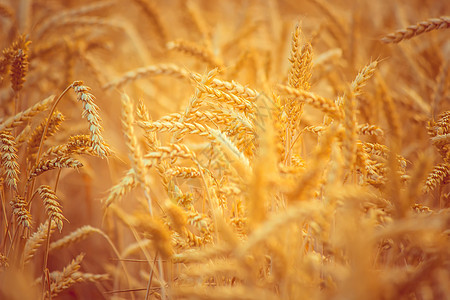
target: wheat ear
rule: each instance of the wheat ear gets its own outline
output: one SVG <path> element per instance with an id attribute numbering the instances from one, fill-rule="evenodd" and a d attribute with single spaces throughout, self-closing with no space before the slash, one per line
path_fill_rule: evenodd
<path id="1" fill-rule="evenodd" d="M 11 188 L 17 191 L 17 184 L 19 180 L 19 166 L 17 162 L 18 157 L 17 154 L 17 150 L 15 140 L 10 131 L 4 131 L 0 133 L 0 159 L 2 166 L 6 184 Z"/>
<path id="2" fill-rule="evenodd" d="M 205 47 L 189 41 L 183 40 L 170 41 L 172 42 L 167 43 L 167 50 L 176 50 L 190 55 L 196 57 L 209 64 L 211 67 L 216 68 L 214 67 L 222 68 L 223 64 L 210 50 Z"/>
<path id="3" fill-rule="evenodd" d="M 30 229 L 32 224 L 32 217 L 30 213 L 27 208 L 28 205 L 24 198 L 20 196 L 16 196 L 15 200 L 10 202 L 10 204 L 13 209 L 13 214 L 16 215 L 18 224 L 26 228 Z"/>
<path id="4" fill-rule="evenodd" d="M 98 233 L 102 235 L 104 234 L 100 229 L 87 225 L 81 227 L 60 239 L 56 241 L 51 243 L 49 247 L 49 252 L 55 250 L 61 249 L 61 248 L 70 246 L 70 245 L 86 238 L 91 234 L 94 233 Z"/>
<path id="5" fill-rule="evenodd" d="M 448 177 L 450 173 L 450 164 L 448 163 L 443 163 L 436 165 L 432 171 L 428 176 L 426 180 L 425 184 L 423 188 L 423 192 L 429 192 L 433 190 L 439 185 L 443 183 Z"/>
<path id="6" fill-rule="evenodd" d="M 74 283 L 75 283 L 74 276 L 80 268 L 81 261 L 82 261 L 85 255 L 83 252 L 74 259 L 64 268 L 62 272 L 53 273 L 54 282 L 50 283 L 50 288 L 52 297 L 55 296 L 64 290 L 68 288 Z"/>
<path id="7" fill-rule="evenodd" d="M 87 120 L 89 124 L 89 128 L 94 151 L 96 151 L 99 157 L 105 157 L 111 154 L 111 152 L 108 146 L 105 142 L 101 133 L 103 129 L 101 125 L 101 120 L 100 116 L 98 112 L 99 108 L 94 102 L 95 98 L 89 91 L 92 90 L 88 87 L 83 85 L 83 81 L 75 81 L 72 85 L 74 90 L 77 95 L 77 100 L 83 102 L 83 115 Z"/>
<path id="8" fill-rule="evenodd" d="M 55 157 L 57 158 L 47 160 L 47 159 L 40 160 L 40 161 L 30 173 L 29 180 L 31 180 L 35 177 L 47 171 L 52 170 L 58 168 L 74 168 L 76 169 L 82 167 L 83 165 L 81 162 L 75 159 L 66 156 L 62 156 L 60 157 Z"/>
<path id="9" fill-rule="evenodd" d="M 28 146 L 27 150 L 29 154 L 35 154 L 37 151 L 41 142 L 42 136 L 44 134 L 44 130 L 48 120 L 46 117 L 41 123 L 38 127 L 35 128 L 28 140 Z M 58 130 L 60 125 L 64 120 L 64 115 L 56 110 L 50 120 L 46 134 L 45 138 L 50 137 Z"/>
<path id="10" fill-rule="evenodd" d="M 19 41 L 18 48 L 13 55 L 11 63 L 11 80 L 12 88 L 16 93 L 20 91 L 23 86 L 28 69 L 28 51 L 29 51 L 28 47 L 31 42 L 26 40 L 25 36 L 20 36 Z"/>
<path id="11" fill-rule="evenodd" d="M 48 232 L 48 221 L 49 223 L 48 219 L 46 222 L 41 224 L 35 233 L 33 233 L 27 241 L 24 248 L 23 255 L 23 264 L 24 264 L 30 261 L 41 245 L 46 241 Z M 56 225 L 53 221 L 52 223 L 51 232 L 56 226 Z"/>
<path id="12" fill-rule="evenodd" d="M 296 89 L 283 85 L 278 85 L 278 89 L 284 94 L 290 96 L 294 96 L 297 100 L 311 105 L 319 109 L 337 119 L 342 119 L 342 114 L 334 102 L 328 99 L 307 91 Z"/>
<path id="13" fill-rule="evenodd" d="M 78 18 L 82 15 L 96 11 L 105 9 L 110 6 L 113 5 L 114 1 L 102 1 L 100 2 L 96 2 L 92 4 L 83 6 L 82 7 L 69 10 L 63 12 L 46 19 L 43 23 L 39 25 L 34 36 L 36 40 L 43 38 L 47 32 L 52 30 L 56 26 L 62 24 L 69 19 L 74 19 Z"/>
<path id="14" fill-rule="evenodd" d="M 7 129 L 13 128 L 19 125 L 28 120 L 39 113 L 43 111 L 50 105 L 54 98 L 54 96 L 49 96 L 49 97 L 37 103 L 31 107 L 9 118 L 0 124 L 0 131 L 3 131 Z"/>
<path id="15" fill-rule="evenodd" d="M 404 29 L 399 30 L 393 33 L 387 35 L 380 40 L 384 43 L 398 43 L 401 41 L 412 38 L 418 35 L 431 31 L 441 29 L 446 29 L 450 27 L 450 16 L 442 16 L 438 18 L 432 18 L 414 25 L 412 25 Z"/>
<path id="16" fill-rule="evenodd" d="M 48 216 L 50 220 L 55 222 L 60 232 L 62 231 L 63 225 L 63 220 L 67 220 L 62 213 L 61 204 L 60 206 L 59 200 L 55 193 L 48 185 L 42 185 L 38 188 L 38 192 L 41 198 L 43 199 L 45 208 L 47 212 Z"/>

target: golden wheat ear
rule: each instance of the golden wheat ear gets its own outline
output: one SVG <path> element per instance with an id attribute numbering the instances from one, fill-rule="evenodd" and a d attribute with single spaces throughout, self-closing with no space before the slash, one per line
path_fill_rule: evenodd
<path id="1" fill-rule="evenodd" d="M 380 40 L 384 43 L 398 43 L 404 40 L 410 39 L 421 34 L 435 30 L 446 29 L 450 28 L 450 16 L 442 16 L 438 18 L 432 18 L 425 21 L 419 22 L 418 24 L 409 26 L 405 29 L 401 29 L 393 33 L 387 35 Z"/>
<path id="2" fill-rule="evenodd" d="M 83 106 L 83 115 L 87 120 L 89 124 L 89 130 L 91 134 L 91 139 L 93 144 L 93 148 L 97 153 L 100 157 L 105 157 L 111 155 L 111 151 L 109 147 L 104 140 L 102 133 L 103 129 L 101 125 L 101 120 L 100 116 L 98 112 L 99 110 L 98 106 L 94 103 L 95 97 L 88 91 L 92 90 L 88 87 L 83 85 L 83 81 L 75 81 L 72 85 L 74 90 L 77 95 L 77 100 L 82 102 Z"/>
<path id="3" fill-rule="evenodd" d="M 48 185 L 43 185 L 38 188 L 38 192 L 41 198 L 43 199 L 45 208 L 47 212 L 50 221 L 55 222 L 57 226 L 59 231 L 61 232 L 63 227 L 63 221 L 65 220 L 67 221 L 62 212 L 62 208 L 59 202 L 59 200 L 56 194 Z"/>

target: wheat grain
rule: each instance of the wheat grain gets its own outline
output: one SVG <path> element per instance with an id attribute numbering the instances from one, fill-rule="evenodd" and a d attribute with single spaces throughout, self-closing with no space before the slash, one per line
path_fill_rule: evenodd
<path id="1" fill-rule="evenodd" d="M 368 123 L 364 124 L 358 124 L 357 126 L 357 130 L 358 134 L 363 135 L 369 135 L 380 136 L 384 136 L 384 132 L 381 128 L 376 125 L 366 124 Z"/>

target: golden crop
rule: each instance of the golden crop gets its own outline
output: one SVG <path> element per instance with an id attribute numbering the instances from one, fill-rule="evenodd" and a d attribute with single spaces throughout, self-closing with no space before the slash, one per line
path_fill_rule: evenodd
<path id="1" fill-rule="evenodd" d="M 214 1 L 104 0 L 100 1 L 8 0 L 0 2 L 0 170 L 0 299 L 446 299 L 450 298 L 450 101 L 449 43 L 450 5 L 445 1 L 421 0 L 385 1 L 278 0 Z"/>

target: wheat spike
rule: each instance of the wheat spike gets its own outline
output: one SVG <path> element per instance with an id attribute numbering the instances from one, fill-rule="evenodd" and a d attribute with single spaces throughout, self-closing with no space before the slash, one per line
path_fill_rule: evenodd
<path id="1" fill-rule="evenodd" d="M 96 151 L 99 157 L 105 157 L 111 154 L 109 147 L 105 142 L 103 138 L 102 133 L 103 129 L 101 125 L 101 120 L 100 116 L 98 112 L 99 108 L 94 102 L 95 98 L 90 92 L 90 88 L 83 85 L 83 82 L 79 81 L 75 81 L 72 85 L 74 90 L 77 95 L 77 100 L 83 103 L 83 115 L 87 120 L 89 124 L 89 128 L 94 151 Z"/>
<path id="2" fill-rule="evenodd" d="M 427 193 L 433 190 L 445 181 L 448 176 L 449 176 L 450 172 L 450 164 L 448 163 L 443 163 L 436 165 L 429 175 L 428 176 L 426 180 L 425 185 L 423 188 L 423 192 Z"/>
<path id="3" fill-rule="evenodd" d="M 103 233 L 100 229 L 93 227 L 89 225 L 86 225 L 81 227 L 60 239 L 51 243 L 49 247 L 49 252 L 54 251 L 60 249 L 64 247 L 67 247 L 77 242 L 85 239 L 90 235 L 93 233 L 98 233 L 102 235 L 103 235 Z"/>
<path id="4" fill-rule="evenodd" d="M 85 5 L 81 7 L 69 10 L 56 14 L 51 17 L 46 19 L 42 24 L 39 24 L 35 34 L 34 35 L 34 39 L 42 39 L 45 35 L 55 27 L 59 26 L 63 24 L 69 20 L 73 20 L 78 18 L 82 15 L 105 9 L 113 5 L 115 1 L 100 1 L 89 5 Z"/>
<path id="5" fill-rule="evenodd" d="M 301 38 L 301 31 L 300 26 L 298 23 L 292 36 L 291 56 L 289 59 L 292 65 L 289 72 L 288 81 L 290 87 L 298 89 L 302 89 L 308 91 L 310 87 L 309 81 L 311 77 L 312 59 L 312 48 L 310 43 L 306 43 L 300 46 Z"/>
<path id="6" fill-rule="evenodd" d="M 110 206 L 113 202 L 121 198 L 130 190 L 137 186 L 138 182 L 136 176 L 134 168 L 131 168 L 126 174 L 126 175 L 122 177 L 121 181 L 110 189 L 107 197 L 104 201 L 106 207 Z"/>
<path id="7" fill-rule="evenodd" d="M 149 217 L 148 215 L 139 214 L 139 215 L 135 217 L 134 224 L 136 227 L 144 232 L 144 234 L 148 234 L 150 239 L 153 241 L 156 248 L 163 258 L 170 258 L 173 254 L 173 250 L 171 244 L 171 233 L 163 222 L 158 219 Z"/>
<path id="8" fill-rule="evenodd" d="M 26 40 L 25 36 L 21 36 L 18 41 L 18 45 L 16 50 L 12 57 L 11 66 L 11 82 L 12 88 L 16 93 L 21 90 L 25 81 L 25 77 L 28 71 L 28 51 L 29 51 L 28 47 L 31 42 Z"/>
<path id="9" fill-rule="evenodd" d="M 296 100 L 309 104 L 329 114 L 333 117 L 337 119 L 341 119 L 342 115 L 338 108 L 334 103 L 334 102 L 328 99 L 307 91 L 296 89 L 286 86 L 282 85 L 278 85 L 278 89 L 286 95 L 296 97 Z"/>
<path id="10" fill-rule="evenodd" d="M 2 166 L 3 170 L 3 174 L 5 177 L 5 181 L 8 187 L 13 189 L 17 191 L 17 186 L 19 179 L 19 166 L 17 162 L 18 157 L 17 154 L 17 150 L 15 140 L 10 131 L 2 131 L 0 134 L 0 159 Z"/>
<path id="11" fill-rule="evenodd" d="M 67 220 L 62 213 L 61 204 L 60 206 L 59 200 L 55 193 L 48 185 L 42 185 L 38 188 L 38 192 L 41 198 L 43 199 L 45 208 L 47 212 L 50 221 L 54 221 L 61 233 L 63 226 L 63 220 Z"/>
<path id="12" fill-rule="evenodd" d="M 210 137 L 210 134 L 206 127 L 200 123 L 173 122 L 161 121 L 163 122 L 156 121 L 154 122 L 138 121 L 138 125 L 148 133 L 155 131 L 158 132 L 178 132 L 181 134 L 187 134 L 185 133 L 193 134 L 197 134 L 203 136 Z"/>
<path id="13" fill-rule="evenodd" d="M 366 83 L 373 75 L 376 69 L 378 64 L 378 60 L 376 60 L 367 65 L 358 73 L 356 77 L 352 82 L 350 87 L 351 91 L 354 96 L 358 96 L 361 95 L 361 91 L 363 87 L 364 87 Z"/>
<path id="14" fill-rule="evenodd" d="M 168 50 L 175 50 L 197 57 L 211 66 L 209 67 L 214 67 L 223 68 L 223 64 L 211 51 L 204 47 L 195 43 L 189 41 L 183 40 L 170 41 L 166 46 Z"/>
<path id="15" fill-rule="evenodd" d="M 199 169 L 192 167 L 182 167 L 174 166 L 167 170 L 166 169 L 166 174 L 169 176 L 178 177 L 189 178 L 193 178 L 198 177 L 201 175 L 200 171 L 197 170 Z"/>
<path id="16" fill-rule="evenodd" d="M 375 125 L 371 125 L 366 123 L 367 124 L 358 124 L 357 126 L 357 130 L 358 134 L 363 135 L 369 135 L 380 136 L 384 136 L 384 131 L 379 127 Z"/>
<path id="17" fill-rule="evenodd" d="M 68 288 L 72 285 L 77 282 L 81 281 L 83 280 L 76 280 L 77 278 L 75 276 L 80 268 L 80 265 L 85 255 L 83 252 L 74 259 L 64 268 L 62 272 L 55 272 L 51 277 L 54 281 L 50 283 L 50 287 L 52 298 L 58 294 Z"/>
<path id="18" fill-rule="evenodd" d="M 16 196 L 15 200 L 10 202 L 11 207 L 13 208 L 13 214 L 16 215 L 18 224 L 24 227 L 24 228 L 31 229 L 32 223 L 32 217 L 30 213 L 27 208 L 27 204 L 24 198 L 20 196 Z"/>
<path id="19" fill-rule="evenodd" d="M 41 142 L 42 136 L 48 119 L 46 117 L 39 126 L 35 128 L 28 140 L 28 145 L 27 152 L 34 155 L 37 151 Z M 65 119 L 63 114 L 57 111 L 52 114 L 44 140 L 48 137 L 51 137 L 59 128 L 59 127 L 64 120 Z"/>
<path id="20" fill-rule="evenodd" d="M 75 159 L 65 156 L 60 156 L 62 157 L 57 157 L 53 159 L 41 159 L 40 161 L 30 173 L 29 180 L 30 180 L 39 175 L 47 171 L 52 170 L 58 168 L 74 168 L 76 169 L 82 167 L 83 165 L 81 162 Z"/>
<path id="21" fill-rule="evenodd" d="M 20 125 L 24 122 L 30 119 L 34 116 L 43 111 L 47 108 L 54 99 L 54 96 L 49 96 L 49 97 L 37 103 L 31 107 L 9 118 L 0 124 L 0 131 L 2 131 L 16 127 Z"/>
<path id="22" fill-rule="evenodd" d="M 27 241 L 23 252 L 23 262 L 24 264 L 28 262 L 32 259 L 39 248 L 46 240 L 48 235 L 47 236 L 48 230 L 48 221 L 49 223 L 48 219 L 45 223 L 40 224 L 39 228 L 33 233 Z M 56 225 L 53 221 L 51 224 L 51 231 L 55 230 Z"/>
<path id="23" fill-rule="evenodd" d="M 446 29 L 450 27 L 450 16 L 442 16 L 438 18 L 432 18 L 425 21 L 420 22 L 415 25 L 408 26 L 406 29 L 402 29 L 395 32 L 387 35 L 380 40 L 384 43 L 398 43 L 404 40 L 409 39 L 421 34 L 431 31 L 441 29 Z"/>
<path id="24" fill-rule="evenodd" d="M 98 154 L 93 148 L 93 143 L 89 135 L 77 135 L 69 137 L 68 142 L 64 144 L 51 147 L 43 154 L 41 160 L 46 159 L 51 159 L 51 156 L 67 156 L 71 154 L 85 154 L 94 156 L 98 156 Z"/>

